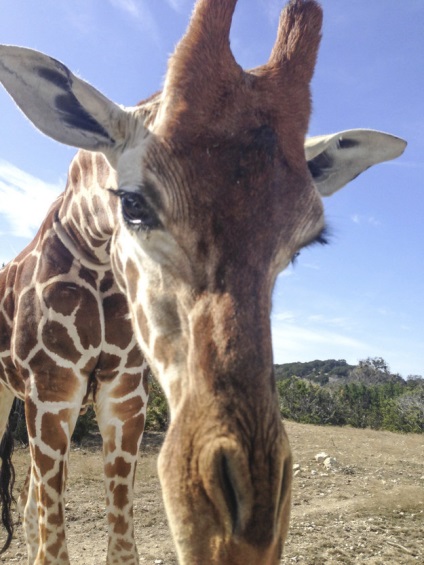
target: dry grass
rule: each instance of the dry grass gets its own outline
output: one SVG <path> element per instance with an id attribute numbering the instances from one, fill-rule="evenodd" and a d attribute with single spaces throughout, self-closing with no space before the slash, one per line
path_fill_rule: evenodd
<path id="1" fill-rule="evenodd" d="M 301 464 L 301 470 L 294 480 L 292 522 L 282 564 L 300 563 L 305 565 L 350 564 L 384 565 L 391 563 L 402 565 L 424 562 L 424 435 L 401 435 L 384 432 L 315 426 L 286 423 L 293 450 L 295 463 Z M 100 565 L 105 562 L 107 535 L 103 505 L 102 463 L 98 447 L 95 442 L 72 451 L 67 509 L 69 547 L 72 563 L 79 565 Z M 156 459 L 162 435 L 150 433 L 146 435 L 137 473 L 135 508 L 137 539 L 141 563 L 153 563 L 160 559 L 166 565 L 176 565 L 176 558 L 166 522 L 156 470 Z M 23 565 L 27 564 L 22 531 L 19 526 L 16 539 L 7 553 L 0 558 L 0 563 Z M 323 450 L 337 459 L 337 466 L 329 471 L 315 462 L 314 455 Z M 19 480 L 24 479 L 28 458 L 26 450 L 19 449 L 14 456 Z"/>
<path id="2" fill-rule="evenodd" d="M 291 440 L 295 463 L 301 464 L 301 471 L 294 481 L 294 502 L 291 527 L 283 563 L 299 563 L 315 565 L 334 563 L 401 564 L 415 563 L 424 561 L 424 435 L 404 435 L 368 430 L 312 426 L 287 423 L 287 429 Z M 329 471 L 314 461 L 314 454 L 324 451 L 337 459 L 337 467 Z"/>

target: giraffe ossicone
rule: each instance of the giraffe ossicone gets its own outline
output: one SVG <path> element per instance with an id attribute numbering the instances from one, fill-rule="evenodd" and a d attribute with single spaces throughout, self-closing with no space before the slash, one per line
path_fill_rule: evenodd
<path id="1" fill-rule="evenodd" d="M 332 194 L 370 166 L 401 155 L 406 142 L 394 136 L 369 130 L 353 130 L 305 140 L 310 114 L 310 86 L 321 34 L 321 9 L 314 0 L 292 0 L 282 12 L 276 42 L 267 64 L 246 72 L 238 66 L 230 49 L 229 32 L 236 0 L 198 0 L 188 30 L 170 60 L 163 91 L 136 107 L 124 108 L 112 102 L 57 61 L 33 50 L 9 46 L 0 46 L 0 80 L 18 105 L 40 130 L 58 141 L 81 148 L 72 162 L 65 191 L 52 206 L 33 242 L 0 272 L 0 437 L 3 433 L 1 489 L 8 546 L 11 540 L 10 453 L 7 420 L 15 395 L 24 400 L 32 461 L 24 502 L 24 524 L 30 565 L 65 565 L 69 563 L 64 522 L 64 499 L 70 438 L 81 406 L 93 401 L 103 440 L 109 538 L 107 565 L 139 563 L 134 537 L 132 498 L 134 473 L 144 425 L 149 365 L 163 387 L 170 406 L 171 422 L 159 459 L 159 473 L 167 513 L 180 564 L 253 565 L 278 564 L 289 524 L 291 476 L 290 448 L 279 413 L 273 373 L 270 321 L 271 294 L 277 275 L 301 248 L 321 238 L 325 225 L 321 197 Z"/>

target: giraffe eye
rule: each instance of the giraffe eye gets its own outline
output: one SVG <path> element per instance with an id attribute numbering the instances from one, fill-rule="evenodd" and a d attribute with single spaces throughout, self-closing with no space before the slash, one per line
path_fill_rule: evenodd
<path id="1" fill-rule="evenodd" d="M 122 190 L 114 191 L 121 199 L 122 212 L 124 220 L 130 227 L 145 230 L 158 229 L 161 224 L 156 214 L 151 207 L 146 201 L 142 194 Z"/>
<path id="2" fill-rule="evenodd" d="M 124 193 L 121 197 L 122 210 L 125 220 L 132 224 L 143 224 L 148 223 L 150 218 L 149 213 L 146 207 L 144 200 L 138 195 L 130 193 Z"/>

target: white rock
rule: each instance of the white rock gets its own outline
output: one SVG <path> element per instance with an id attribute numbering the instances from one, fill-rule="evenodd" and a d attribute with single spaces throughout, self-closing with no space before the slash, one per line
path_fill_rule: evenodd
<path id="1" fill-rule="evenodd" d="M 315 455 L 315 460 L 319 463 L 323 463 L 329 456 L 328 454 L 324 452 L 321 452 Z"/>
<path id="2" fill-rule="evenodd" d="M 328 456 L 324 461 L 324 465 L 326 469 L 330 469 L 335 467 L 337 465 L 337 461 L 336 458 Z"/>

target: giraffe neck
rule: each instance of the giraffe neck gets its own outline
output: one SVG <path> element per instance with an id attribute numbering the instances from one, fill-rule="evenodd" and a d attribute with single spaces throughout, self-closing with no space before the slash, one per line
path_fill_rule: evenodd
<path id="1" fill-rule="evenodd" d="M 6 386 L 23 399 L 25 391 L 23 375 L 29 375 L 28 355 L 44 345 L 37 345 L 36 322 L 31 344 L 22 344 L 25 340 L 13 338 L 21 321 L 19 306 L 24 298 L 38 296 L 42 305 L 46 306 L 45 298 L 40 298 L 52 282 L 60 284 L 61 277 L 65 277 L 66 281 L 75 280 L 96 292 L 117 292 L 111 272 L 109 252 L 112 235 L 113 216 L 115 212 L 116 202 L 114 195 L 105 196 L 105 187 L 114 187 L 114 177 L 106 160 L 99 155 L 79 152 L 71 163 L 66 191 L 54 202 L 34 239 L 23 251 L 0 272 L 0 383 L 5 382 Z M 32 305 L 34 319 L 43 313 Z"/>
<path id="2" fill-rule="evenodd" d="M 62 243 L 83 266 L 96 270 L 103 270 L 110 269 L 110 248 L 115 220 L 117 202 L 116 197 L 108 193 L 107 189 L 116 187 L 116 178 L 115 173 L 101 154 L 79 151 L 70 165 L 67 185 L 53 223 L 53 228 Z"/>

